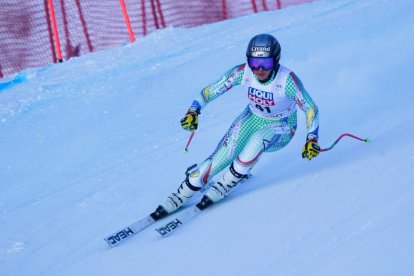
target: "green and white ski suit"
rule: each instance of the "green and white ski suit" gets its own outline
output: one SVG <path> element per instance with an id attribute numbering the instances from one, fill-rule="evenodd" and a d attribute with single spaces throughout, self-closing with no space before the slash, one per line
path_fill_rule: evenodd
<path id="1" fill-rule="evenodd" d="M 205 184 L 213 177 L 233 162 L 234 169 L 241 174 L 247 174 L 260 157 L 262 153 L 280 150 L 290 142 L 297 128 L 297 106 L 305 112 L 308 137 L 317 138 L 319 122 L 318 109 L 299 79 L 290 69 L 280 65 L 278 71 L 274 70 L 270 79 L 265 83 L 261 83 L 247 64 L 242 64 L 229 69 L 221 79 L 209 85 L 202 90 L 194 101 L 190 109 L 202 109 L 209 103 L 225 93 L 235 86 L 242 85 L 244 94 L 249 103 L 245 109 L 234 121 L 212 154 L 194 169 L 190 172 L 189 181 L 195 187 L 200 187 Z"/>

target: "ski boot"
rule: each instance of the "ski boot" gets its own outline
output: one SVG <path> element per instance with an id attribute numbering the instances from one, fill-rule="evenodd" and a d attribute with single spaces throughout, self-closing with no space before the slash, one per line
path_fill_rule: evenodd
<path id="1" fill-rule="evenodd" d="M 220 180 L 219 180 L 210 188 L 197 206 L 202 210 L 206 208 L 216 202 L 222 199 L 242 180 L 246 175 L 238 173 L 234 168 L 233 164 L 231 164 L 229 170 L 224 174 Z"/>
<path id="2" fill-rule="evenodd" d="M 190 181 L 190 174 L 192 170 L 196 167 L 196 163 L 187 169 L 186 173 L 186 177 L 185 179 L 178 188 L 176 192 L 172 193 L 163 204 L 159 205 L 155 212 L 151 216 L 155 217 L 160 218 L 164 217 L 173 212 L 185 204 L 195 193 L 201 189 L 201 187 L 194 186 Z"/>

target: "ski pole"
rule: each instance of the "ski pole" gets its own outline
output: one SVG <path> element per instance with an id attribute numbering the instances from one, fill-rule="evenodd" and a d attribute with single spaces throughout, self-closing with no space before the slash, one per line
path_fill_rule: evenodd
<path id="1" fill-rule="evenodd" d="M 351 134 L 347 133 L 343 133 L 343 134 L 339 136 L 333 144 L 328 148 L 320 149 L 320 152 L 328 151 L 332 149 L 343 137 L 348 136 L 355 139 L 368 143 L 369 141 L 369 139 L 367 138 L 363 139 Z"/>
<path id="2" fill-rule="evenodd" d="M 195 133 L 195 130 L 193 130 L 191 134 L 184 150 L 186 152 L 188 152 L 188 148 L 190 144 Z"/>

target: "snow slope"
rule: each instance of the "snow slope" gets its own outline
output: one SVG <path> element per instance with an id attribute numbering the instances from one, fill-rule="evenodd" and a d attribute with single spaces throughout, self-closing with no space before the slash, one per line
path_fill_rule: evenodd
<path id="1" fill-rule="evenodd" d="M 65 63 L 21 72 L 16 82 L 10 81 L 0 91 L 0 275 L 284 275 L 414 275 L 414 171 L 414 124 L 412 70 L 414 63 L 414 2 L 407 0 L 324 0 L 278 11 L 257 14 L 191 29 L 169 28 L 155 32 L 133 44 L 72 59 Z M 231 66 L 244 62 L 245 47 L 252 36 L 263 31 L 275 35 L 282 44 L 282 62 L 298 74 L 320 108 L 320 145 L 327 148 L 343 131 L 372 139 L 370 145 L 346 137 L 333 149 L 308 162 L 300 157 L 306 133 L 304 117 L 300 112 L 298 131 L 291 143 L 281 152 L 264 155 L 253 171 L 254 177 L 226 199 L 208 210 L 171 237 L 163 239 L 151 227 L 118 248 L 110 249 L 102 238 L 148 214 L 183 180 L 185 168 L 201 161 L 211 153 L 229 125 L 247 103 L 239 86 L 209 105 L 200 117 L 200 125 L 187 154 L 182 151 L 190 134 L 181 129 L 178 122 L 200 89 L 217 79 Z"/>

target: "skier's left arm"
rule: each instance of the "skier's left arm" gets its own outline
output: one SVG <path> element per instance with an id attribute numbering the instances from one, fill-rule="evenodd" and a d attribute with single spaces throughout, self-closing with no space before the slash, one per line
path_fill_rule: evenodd
<path id="1" fill-rule="evenodd" d="M 306 141 L 305 145 L 302 150 L 302 157 L 310 160 L 319 154 L 320 148 L 318 144 L 319 118 L 319 111 L 317 106 L 304 87 L 300 79 L 292 72 L 288 76 L 286 88 L 286 93 L 289 97 L 293 98 L 301 110 L 305 113 L 306 119 L 307 134 Z"/>

